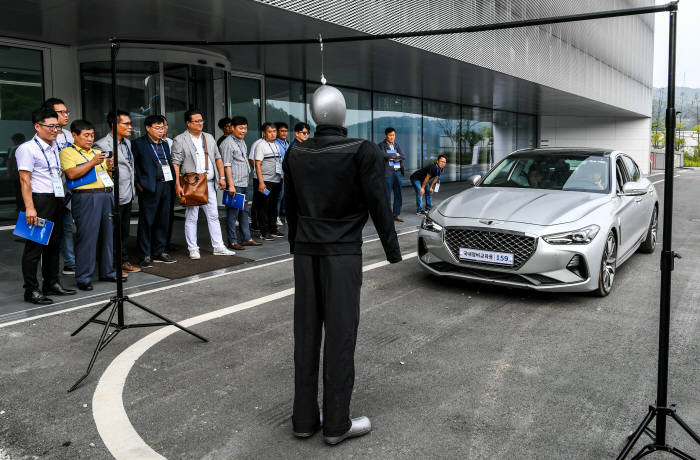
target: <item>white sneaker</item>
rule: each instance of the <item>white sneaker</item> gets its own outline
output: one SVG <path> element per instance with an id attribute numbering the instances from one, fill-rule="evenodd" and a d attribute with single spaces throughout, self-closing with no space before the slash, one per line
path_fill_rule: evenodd
<path id="1" fill-rule="evenodd" d="M 199 260 L 200 258 L 200 252 L 197 250 L 191 250 L 189 253 L 189 255 L 190 259 L 195 260 Z"/>
<path id="2" fill-rule="evenodd" d="M 281 219 L 281 218 L 278 217 L 276 223 L 276 224 L 278 227 L 282 227 L 284 225 Z"/>
<path id="3" fill-rule="evenodd" d="M 230 250 L 225 247 L 221 247 L 223 248 L 218 248 L 213 251 L 213 255 L 218 256 L 230 256 L 235 255 L 235 252 Z"/>

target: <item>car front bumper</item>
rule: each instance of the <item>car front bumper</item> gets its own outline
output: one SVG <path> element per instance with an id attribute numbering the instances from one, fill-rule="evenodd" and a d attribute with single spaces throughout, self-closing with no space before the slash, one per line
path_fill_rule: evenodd
<path id="1" fill-rule="evenodd" d="M 444 241 L 444 232 L 435 232 L 420 228 L 418 235 L 418 256 L 420 266 L 433 275 L 490 284 L 543 291 L 564 292 L 585 292 L 595 290 L 598 285 L 600 262 L 605 238 L 598 235 L 591 243 L 584 245 L 552 245 L 539 238 L 535 250 L 527 261 L 519 269 L 475 262 L 466 262 L 457 260 Z M 532 235 L 532 228 L 527 226 L 516 227 L 515 232 Z M 474 222 L 463 222 L 471 229 L 493 231 L 493 228 L 474 226 Z"/>

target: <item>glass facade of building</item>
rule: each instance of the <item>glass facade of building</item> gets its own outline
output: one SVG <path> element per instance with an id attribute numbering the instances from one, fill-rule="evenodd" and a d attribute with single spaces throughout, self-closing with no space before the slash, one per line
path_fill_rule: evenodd
<path id="1" fill-rule="evenodd" d="M 13 218 L 18 205 L 19 191 L 19 177 L 15 167 L 10 167 L 17 146 L 29 139 L 35 134 L 31 121 L 31 112 L 40 106 L 44 99 L 43 82 L 42 52 L 38 50 L 1 46 L 0 51 L 0 214 L 7 210 L 9 218 Z"/>
<path id="2" fill-rule="evenodd" d="M 534 147 L 537 143 L 536 116 L 460 105 L 449 101 L 437 101 L 355 88 L 338 87 L 345 96 L 347 107 L 346 125 L 349 136 L 380 142 L 387 127 L 393 127 L 405 156 L 405 185 L 412 172 L 436 160 L 439 155 L 446 155 L 448 162 L 442 181 L 460 181 L 482 172 L 516 148 Z M 315 127 L 310 115 L 309 102 L 319 84 L 284 78 L 228 74 L 222 70 L 204 66 L 163 62 L 125 61 L 117 62 L 119 108 L 130 113 L 133 124 L 133 138 L 145 134 L 143 120 L 150 114 L 164 114 L 169 120 L 171 138 L 185 130 L 184 112 L 193 106 L 203 111 L 206 131 L 219 136 L 215 121 L 224 116 L 244 115 L 249 121 L 249 131 L 245 141 L 250 144 L 260 137 L 260 126 L 263 121 L 285 121 L 290 127 L 290 141 L 294 135 L 292 129 L 297 122 L 304 121 Z M 8 170 L 8 158 L 15 143 L 32 136 L 31 111 L 38 107 L 45 97 L 43 87 L 42 50 L 0 47 L 0 170 L 0 209 L 15 211 L 15 187 Z M 80 63 L 81 97 L 83 117 L 95 124 L 98 137 L 109 132 L 105 117 L 111 106 L 111 79 L 109 61 Z"/>

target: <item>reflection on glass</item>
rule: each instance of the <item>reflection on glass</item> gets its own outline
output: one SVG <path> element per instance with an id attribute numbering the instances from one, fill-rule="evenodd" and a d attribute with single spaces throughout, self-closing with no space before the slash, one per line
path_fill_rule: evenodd
<path id="1" fill-rule="evenodd" d="M 248 131 L 245 140 L 248 146 L 261 137 L 260 129 L 261 123 L 261 100 L 260 96 L 261 88 L 261 80 L 234 76 L 229 77 L 229 112 L 231 117 L 238 116 L 242 116 L 246 118 L 248 122 Z"/>
<path id="2" fill-rule="evenodd" d="M 510 112 L 494 111 L 493 123 L 494 155 L 493 162 L 496 163 L 516 149 L 516 114 Z"/>
<path id="3" fill-rule="evenodd" d="M 143 123 L 146 116 L 160 113 L 159 72 L 158 63 L 152 62 L 118 61 L 117 66 L 118 99 L 117 104 L 118 108 L 129 112 L 133 123 L 132 139 L 146 134 Z M 96 128 L 96 139 L 110 132 L 105 118 L 112 106 L 111 79 L 111 69 L 109 61 L 81 64 L 83 116 L 94 124 Z"/>
<path id="4" fill-rule="evenodd" d="M 8 169 L 10 158 L 17 146 L 34 135 L 34 130 L 31 121 L 31 112 L 39 107 L 43 101 L 43 88 L 42 51 L 2 46 L 0 50 L 0 199 L 8 199 L 9 205 L 5 206 L 10 213 L 7 217 L 11 219 L 15 217 L 15 200 L 19 177 L 16 171 L 16 165 L 12 170 L 12 178 Z"/>
<path id="5" fill-rule="evenodd" d="M 447 164 L 441 176 L 441 182 L 457 181 L 458 150 L 460 133 L 460 105 L 425 100 L 423 106 L 423 166 L 435 162 L 440 155 L 445 155 L 447 159 Z"/>
<path id="6" fill-rule="evenodd" d="M 271 122 L 286 122 L 291 130 L 295 124 L 305 120 L 305 106 L 304 83 L 302 82 L 275 78 L 266 78 L 265 83 L 265 95 L 266 99 L 265 114 L 266 121 Z"/>
<path id="7" fill-rule="evenodd" d="M 384 131 L 388 127 L 392 127 L 397 131 L 396 140 L 400 145 L 405 154 L 404 166 L 405 170 L 404 183 L 408 183 L 410 174 L 422 166 L 421 155 L 421 99 L 378 93 L 374 93 L 374 123 L 373 140 L 378 143 L 385 139 Z"/>
<path id="8" fill-rule="evenodd" d="M 186 125 L 184 121 L 184 112 L 189 108 L 188 93 L 189 80 L 188 75 L 188 65 L 178 64 L 164 64 L 164 73 L 165 115 L 168 121 L 168 137 L 173 138 L 182 132 L 186 129 Z"/>
<path id="9" fill-rule="evenodd" d="M 517 114 L 517 149 L 529 148 L 533 148 L 536 146 L 535 115 Z"/>
<path id="10" fill-rule="evenodd" d="M 476 174 L 483 173 L 493 161 L 493 140 L 492 117 L 492 111 L 488 109 L 464 106 L 462 114 L 462 124 L 460 140 L 461 144 L 460 175 L 462 180 L 466 180 L 470 177 Z"/>
<path id="11" fill-rule="evenodd" d="M 348 129 L 348 137 L 367 139 L 371 141 L 372 137 L 371 133 L 372 125 L 371 96 L 370 92 L 360 90 L 338 87 L 345 99 L 347 110 L 345 127 Z M 307 102 L 310 102 L 314 92 L 320 85 L 313 83 L 307 83 Z M 312 134 L 316 127 L 310 113 L 310 104 L 306 103 L 307 123 L 311 126 Z M 290 126 L 290 129 L 294 127 Z"/>

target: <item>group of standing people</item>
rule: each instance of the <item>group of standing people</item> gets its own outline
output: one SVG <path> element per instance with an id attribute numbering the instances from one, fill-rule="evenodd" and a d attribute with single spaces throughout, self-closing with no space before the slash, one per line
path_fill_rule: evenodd
<path id="1" fill-rule="evenodd" d="M 89 291 L 93 289 L 92 278 L 97 267 L 99 281 L 116 282 L 115 258 L 121 262 L 123 281 L 128 280 L 128 275 L 159 263 L 171 264 L 177 262 L 166 250 L 175 246 L 171 242 L 175 203 L 184 193 L 178 176 L 190 173 L 206 174 L 208 196 L 206 204 L 185 207 L 185 238 L 190 260 L 201 259 L 197 236 L 197 223 L 200 210 L 205 214 L 214 255 L 228 256 L 246 248 L 263 245 L 252 237 L 256 229 L 263 241 L 283 237 L 279 215 L 284 212 L 282 185 L 282 160 L 290 143 L 286 140 L 288 129 L 285 123 L 263 124 L 263 137 L 248 150 L 245 140 L 249 123 L 242 115 L 227 119 L 222 128 L 225 134 L 218 142 L 204 130 L 204 115 L 198 110 L 188 110 L 184 115 L 187 130 L 172 139 L 167 137 L 168 123 L 163 115 L 150 115 L 144 121 L 146 134 L 131 141 L 132 121 L 128 112 L 120 110 L 107 116 L 110 132 L 96 142 L 94 125 L 86 120 L 70 121 L 70 113 L 63 101 L 52 97 L 32 114 L 35 135 L 14 149 L 12 161 L 17 165 L 19 206 L 24 211 L 28 226 L 38 225 L 41 218 L 55 223 L 47 246 L 27 240 L 22 259 L 25 301 L 46 306 L 54 301 L 48 296 L 76 294 L 76 290 L 63 286 L 59 279 L 60 256 L 63 258 L 63 275 L 74 274 L 78 289 Z M 227 207 L 225 239 L 219 223 L 217 188 L 232 195 L 240 193 L 247 197 L 250 173 L 253 172 L 253 231 L 246 198 L 242 209 Z M 137 264 L 131 264 L 127 245 L 130 234 L 130 218 L 134 199 L 138 199 Z M 121 253 L 115 254 L 113 219 L 114 206 L 118 206 L 121 217 Z M 296 125 L 294 143 L 307 140 L 310 128 L 306 123 Z M 43 284 L 40 290 L 37 271 L 41 260 Z M 113 180 L 118 180 L 119 196 L 115 203 Z M 114 170 L 114 155 L 118 155 L 118 171 Z M 114 148 L 115 130 L 118 146 Z"/>

